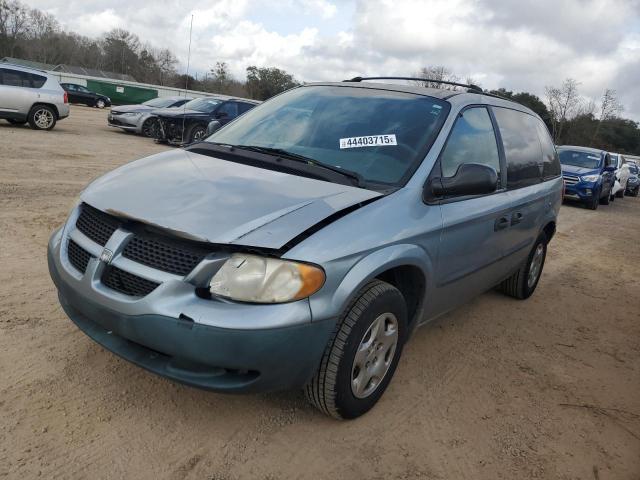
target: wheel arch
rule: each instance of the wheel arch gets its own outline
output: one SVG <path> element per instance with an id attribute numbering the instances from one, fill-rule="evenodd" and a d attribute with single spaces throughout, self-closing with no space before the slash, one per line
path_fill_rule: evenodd
<path id="1" fill-rule="evenodd" d="M 312 309 L 314 317 L 323 318 L 340 315 L 353 300 L 359 291 L 369 282 L 376 279 L 382 280 L 398 288 L 405 297 L 407 303 L 408 319 L 410 328 L 417 324 L 424 310 L 424 306 L 428 301 L 433 270 L 433 262 L 428 253 L 416 245 L 398 244 L 381 249 L 371 253 L 359 260 L 347 273 L 337 286 L 333 289 L 333 293 L 330 299 L 320 300 L 312 299 Z"/>
<path id="2" fill-rule="evenodd" d="M 51 103 L 45 102 L 35 102 L 31 107 L 29 110 L 29 115 L 36 107 L 41 106 L 46 106 L 52 109 L 54 112 L 56 116 L 56 120 L 60 120 L 60 116 L 59 111 L 56 105 Z"/>

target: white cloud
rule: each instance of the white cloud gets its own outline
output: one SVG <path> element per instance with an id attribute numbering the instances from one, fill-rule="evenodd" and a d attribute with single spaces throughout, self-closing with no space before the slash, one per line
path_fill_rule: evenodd
<path id="1" fill-rule="evenodd" d="M 339 80 L 360 74 L 408 75 L 425 65 L 444 64 L 461 77 L 471 76 L 484 86 L 543 94 L 545 85 L 559 85 L 566 76 L 580 80 L 582 94 L 597 99 L 605 88 L 615 88 L 626 107 L 625 114 L 640 121 L 640 0 L 544 0 L 517 2 L 510 0 L 241 0 L 220 0 L 204 3 L 194 0 L 152 0 L 147 1 L 113 0 L 107 4 L 100 0 L 27 0 L 32 6 L 49 11 L 68 27 L 86 35 L 97 36 L 117 26 L 131 31 L 154 46 L 171 48 L 186 66 L 189 21 L 195 14 L 191 68 L 204 73 L 217 61 L 226 61 L 236 76 L 243 77 L 247 65 L 282 67 L 300 80 Z"/>

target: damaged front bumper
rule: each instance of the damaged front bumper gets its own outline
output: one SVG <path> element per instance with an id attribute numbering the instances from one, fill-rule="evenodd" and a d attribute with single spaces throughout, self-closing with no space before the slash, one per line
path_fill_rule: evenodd
<path id="1" fill-rule="evenodd" d="M 81 273 L 69 262 L 66 251 L 68 239 L 61 229 L 53 234 L 48 247 L 48 264 L 51 277 L 58 290 L 59 300 L 68 317 L 86 334 L 102 346 L 125 359 L 152 372 L 188 385 L 221 392 L 251 392 L 281 390 L 300 387 L 310 380 L 317 368 L 336 321 L 332 319 L 312 322 L 308 300 L 278 305 L 254 305 L 217 301 L 199 297 L 194 286 L 184 281 L 168 279 L 144 298 L 128 297 L 110 289 L 101 282 L 101 272 L 105 269 L 104 261 L 92 255 L 85 272 Z"/>

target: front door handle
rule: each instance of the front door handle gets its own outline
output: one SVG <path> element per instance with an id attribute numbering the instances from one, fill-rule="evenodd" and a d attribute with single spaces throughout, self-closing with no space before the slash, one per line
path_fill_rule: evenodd
<path id="1" fill-rule="evenodd" d="M 523 218 L 523 214 L 520 212 L 516 212 L 512 215 L 511 220 L 511 224 L 512 226 L 517 224 L 521 222 Z"/>
<path id="2" fill-rule="evenodd" d="M 508 228 L 510 224 L 510 220 L 506 217 L 500 217 L 495 221 L 494 226 L 494 231 L 496 231 Z"/>

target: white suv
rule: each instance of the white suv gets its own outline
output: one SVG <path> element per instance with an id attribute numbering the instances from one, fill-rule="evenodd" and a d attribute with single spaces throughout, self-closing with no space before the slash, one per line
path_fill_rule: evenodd
<path id="1" fill-rule="evenodd" d="M 20 125 L 28 122 L 33 129 L 40 130 L 51 130 L 58 120 L 68 117 L 69 109 L 67 94 L 62 88 L 54 77 L 43 71 L 5 63 L 0 63 L 0 119 L 5 119 L 13 124 Z"/>

